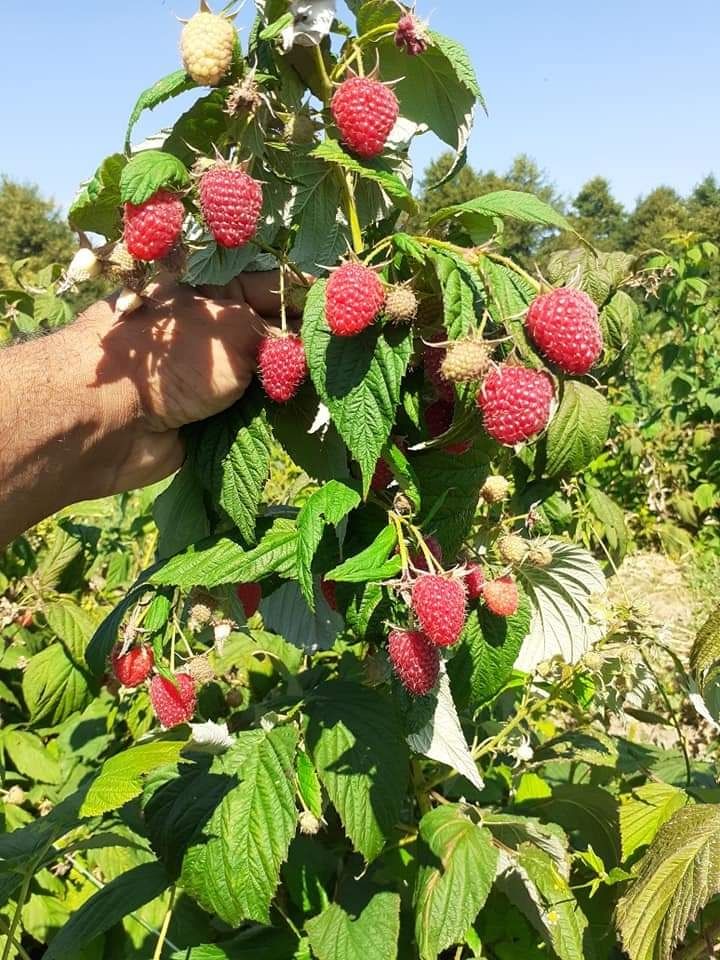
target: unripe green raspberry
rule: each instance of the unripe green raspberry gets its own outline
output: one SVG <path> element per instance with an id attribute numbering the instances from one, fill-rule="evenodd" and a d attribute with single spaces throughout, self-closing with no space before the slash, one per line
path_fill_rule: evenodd
<path id="1" fill-rule="evenodd" d="M 183 28 L 181 40 L 181 50 L 184 67 L 193 80 L 200 85 L 217 86 L 228 73 L 231 68 L 236 37 L 236 31 L 231 21 L 223 16 L 212 14 L 203 3 L 203 8 Z"/>
<path id="2" fill-rule="evenodd" d="M 519 536 L 512 534 L 503 537 L 498 541 L 497 546 L 498 551 L 501 557 L 506 563 L 514 565 L 520 564 L 526 559 L 529 550 L 529 546 L 526 540 Z"/>
<path id="3" fill-rule="evenodd" d="M 184 671 L 190 675 L 195 680 L 198 685 L 203 685 L 209 683 L 215 679 L 215 673 L 206 656 L 197 656 L 188 660 L 184 666 Z"/>
<path id="4" fill-rule="evenodd" d="M 491 354 L 486 344 L 479 340 L 466 340 L 455 342 L 449 346 L 441 367 L 441 373 L 446 380 L 457 383 L 478 381 L 482 379 L 490 365 Z"/>
<path id="5" fill-rule="evenodd" d="M 283 130 L 283 140 L 287 143 L 292 143 L 302 145 L 308 145 L 314 142 L 316 129 L 314 122 L 308 112 L 304 111 L 300 111 L 288 116 L 285 122 Z"/>
<path id="6" fill-rule="evenodd" d="M 553 561 L 553 554 L 550 548 L 543 544 L 532 544 L 528 552 L 527 557 L 528 563 L 535 567 L 542 568 L 550 566 Z"/>
<path id="7" fill-rule="evenodd" d="M 418 309 L 418 300 L 412 288 L 406 284 L 401 284 L 390 287 L 387 292 L 385 308 L 385 318 L 392 323 L 410 323 L 416 318 Z"/>
<path id="8" fill-rule="evenodd" d="M 487 504 L 496 504 L 502 502 L 507 499 L 510 488 L 510 483 L 506 478 L 498 475 L 488 477 L 481 490 L 481 495 Z"/>

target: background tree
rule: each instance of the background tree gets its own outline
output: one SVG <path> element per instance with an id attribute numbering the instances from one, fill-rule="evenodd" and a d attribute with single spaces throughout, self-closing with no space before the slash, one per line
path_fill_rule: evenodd
<path id="1" fill-rule="evenodd" d="M 37 269 L 50 263 L 68 263 L 76 247 L 72 233 L 67 225 L 61 212 L 52 201 L 42 196 L 37 186 L 15 182 L 5 175 L 0 180 L 0 259 L 10 263 L 21 259 L 30 258 L 30 268 Z M 8 278 L 0 262 L 0 277 L 5 284 Z"/>

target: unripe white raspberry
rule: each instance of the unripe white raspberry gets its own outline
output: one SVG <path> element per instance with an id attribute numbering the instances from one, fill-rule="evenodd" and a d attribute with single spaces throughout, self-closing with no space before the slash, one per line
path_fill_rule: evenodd
<path id="1" fill-rule="evenodd" d="M 81 248 L 76 253 L 68 268 L 67 275 L 67 279 L 69 283 L 75 283 L 86 282 L 99 276 L 102 270 L 102 265 L 92 249 L 86 248 Z"/>
<path id="2" fill-rule="evenodd" d="M 230 20 L 225 17 L 213 14 L 206 9 L 202 9 L 184 27 L 181 39 L 181 50 L 184 67 L 193 80 L 200 85 L 215 86 L 219 84 L 231 69 L 236 36 L 236 31 Z"/>
<path id="3" fill-rule="evenodd" d="M 128 288 L 124 288 L 118 296 L 116 303 L 116 314 L 125 316 L 137 311 L 143 304 L 143 298 L 136 292 Z"/>

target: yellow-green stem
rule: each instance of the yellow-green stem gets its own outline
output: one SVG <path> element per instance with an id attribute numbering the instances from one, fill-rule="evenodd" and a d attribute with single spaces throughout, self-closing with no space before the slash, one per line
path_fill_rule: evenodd
<path id="1" fill-rule="evenodd" d="M 351 173 L 339 171 L 342 180 L 346 211 L 350 228 L 353 249 L 356 254 L 360 254 L 363 249 L 363 241 L 357 206 L 355 199 L 353 182 Z"/>
<path id="2" fill-rule="evenodd" d="M 8 930 L 6 942 L 3 953 L 2 960 L 8 960 L 11 948 L 14 943 L 15 935 L 16 930 L 20 921 L 21 913 L 26 901 L 32 876 L 34 871 L 29 870 L 24 877 L 16 905 Z"/>
<path id="3" fill-rule="evenodd" d="M 346 73 L 354 59 L 358 58 L 362 47 L 386 35 L 394 34 L 397 28 L 397 23 L 390 23 L 381 25 L 370 30 L 355 40 L 351 47 L 349 52 L 335 67 L 331 74 L 330 80 L 336 82 Z"/>
<path id="4" fill-rule="evenodd" d="M 163 921 L 158 938 L 153 956 L 153 960 L 161 960 L 162 952 L 166 939 L 172 915 L 174 904 L 176 889 L 174 885 L 171 888 L 169 902 Z"/>
<path id="5" fill-rule="evenodd" d="M 322 88 L 322 99 L 325 105 L 329 104 L 333 93 L 333 86 L 331 78 L 328 74 L 326 65 L 322 50 L 320 45 L 313 45 L 313 54 L 320 79 Z"/>

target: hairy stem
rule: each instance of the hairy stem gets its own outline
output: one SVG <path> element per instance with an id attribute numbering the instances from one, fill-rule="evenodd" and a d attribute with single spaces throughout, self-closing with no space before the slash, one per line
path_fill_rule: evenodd
<path id="1" fill-rule="evenodd" d="M 23 907 L 27 899 L 30 883 L 35 869 L 31 869 L 25 874 L 12 918 L 9 925 L 5 946 L 3 951 L 2 960 L 8 960 L 11 948 L 15 943 L 15 934 L 19 924 Z"/>

